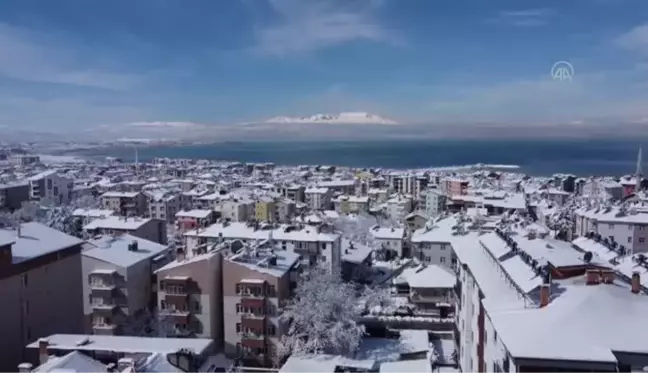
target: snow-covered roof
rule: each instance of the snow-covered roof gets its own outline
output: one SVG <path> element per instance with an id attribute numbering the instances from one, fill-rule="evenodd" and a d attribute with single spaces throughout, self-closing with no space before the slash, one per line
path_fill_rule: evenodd
<path id="1" fill-rule="evenodd" d="M 96 247 L 90 249 L 84 250 L 83 255 L 122 267 L 126 268 L 136 264 L 144 260 L 151 259 L 169 249 L 168 247 L 145 239 L 126 234 L 116 237 L 107 235 L 97 239 L 89 240 L 88 243 Z M 137 251 L 129 250 L 129 246 L 134 242 L 137 242 Z"/>
<path id="2" fill-rule="evenodd" d="M 589 238 L 585 237 L 578 237 L 572 241 L 572 244 L 582 250 L 591 252 L 597 256 L 601 259 L 607 262 L 615 258 L 619 257 L 619 253 L 617 253 L 601 243 Z"/>
<path id="3" fill-rule="evenodd" d="M 183 260 L 175 260 L 170 262 L 164 266 L 155 271 L 156 274 L 162 272 L 188 264 L 195 263 L 208 260 L 219 253 L 216 251 L 212 251 L 205 253 L 196 255 L 192 255 L 187 257 Z"/>
<path id="4" fill-rule="evenodd" d="M 567 360 L 609 362 L 617 362 L 613 352 L 648 354 L 648 335 L 639 331 L 648 329 L 648 321 L 645 316 L 648 311 L 648 297 L 632 293 L 628 287 L 617 284 L 584 285 L 585 279 L 579 279 L 581 283 L 560 283 L 560 291 L 564 293 L 555 298 L 544 308 L 522 308 L 512 311 L 489 312 L 489 317 L 510 354 L 515 357 L 557 360 Z"/>
<path id="5" fill-rule="evenodd" d="M 343 238 L 341 242 L 342 260 L 348 262 L 358 264 L 362 263 L 370 256 L 374 249 L 368 246 L 357 243 L 352 243 L 349 239 Z"/>
<path id="6" fill-rule="evenodd" d="M 621 258 L 616 258 L 619 264 L 614 267 L 616 271 L 617 271 L 627 278 L 631 278 L 634 272 L 638 272 L 640 275 L 640 283 L 644 288 L 648 289 L 648 269 L 642 265 L 637 262 L 639 255 L 648 255 L 645 253 L 637 253 L 630 256 L 626 256 Z"/>
<path id="7" fill-rule="evenodd" d="M 430 362 L 426 359 L 418 359 L 416 360 L 405 360 L 401 361 L 385 362 L 381 363 L 380 368 L 380 373 L 432 373 L 432 368 Z"/>
<path id="8" fill-rule="evenodd" d="M 333 242 L 339 238 L 339 234 L 319 232 L 316 227 L 308 226 L 299 227 L 295 226 L 281 225 L 275 226 L 269 229 L 255 229 L 254 225 L 243 222 L 233 222 L 229 223 L 215 223 L 204 229 L 198 231 L 194 230 L 185 233 L 185 236 L 195 236 L 209 238 L 214 238 L 221 237 L 228 239 L 263 240 L 269 239 L 271 231 L 274 240 L 279 241 L 319 242 Z"/>
<path id="9" fill-rule="evenodd" d="M 17 263 L 71 247 L 82 244 L 82 240 L 36 222 L 22 223 L 19 236 L 17 230 L 9 228 L 0 228 L 0 242 L 9 243 L 13 242 L 12 248 L 13 262 Z"/>
<path id="10" fill-rule="evenodd" d="M 404 238 L 405 232 L 404 228 L 389 228 L 376 226 L 371 228 L 370 232 L 372 236 L 376 239 L 381 240 L 401 240 Z"/>
<path id="11" fill-rule="evenodd" d="M 213 212 L 212 210 L 200 209 L 192 209 L 194 210 L 185 211 L 181 211 L 175 214 L 176 217 L 192 218 L 201 219 L 209 217 Z"/>
<path id="12" fill-rule="evenodd" d="M 443 267 L 433 264 L 427 265 L 420 265 L 416 267 L 411 267 L 404 269 L 398 277 L 394 279 L 394 283 L 406 283 L 413 288 L 453 288 L 456 284 L 457 280 L 455 275 L 449 270 Z"/>
<path id="13" fill-rule="evenodd" d="M 115 211 L 107 209 L 86 209 L 81 208 L 73 210 L 72 216 L 78 217 L 97 218 L 101 218 L 115 215 Z"/>
<path id="14" fill-rule="evenodd" d="M 129 231 L 136 230 L 151 221 L 151 219 L 145 218 L 134 217 L 126 218 L 119 216 L 112 216 L 104 218 L 96 219 L 84 226 L 84 230 L 107 229 L 124 230 Z"/>
<path id="15" fill-rule="evenodd" d="M 106 372 L 106 366 L 100 362 L 78 351 L 74 351 L 62 356 L 50 356 L 45 363 L 35 368 L 32 372 L 41 372 L 45 373 L 52 372 L 79 372 L 102 373 Z"/>
<path id="16" fill-rule="evenodd" d="M 336 372 L 338 368 L 354 368 L 367 371 L 375 368 L 377 364 L 375 360 L 359 360 L 338 355 L 330 355 L 320 354 L 318 355 L 307 355 L 301 356 L 291 355 L 279 370 L 279 373 L 332 373 Z"/>
<path id="17" fill-rule="evenodd" d="M 132 198 L 136 197 L 141 193 L 137 192 L 128 192 L 112 191 L 108 191 L 101 195 L 100 197 L 105 198 L 103 197 L 110 198 Z"/>
<path id="18" fill-rule="evenodd" d="M 69 334 L 55 334 L 47 337 L 50 349 L 63 350 L 98 351 L 107 351 L 117 353 L 160 353 L 165 354 L 172 353 L 184 348 L 191 350 L 197 354 L 201 354 L 210 349 L 213 343 L 212 339 L 202 338 L 165 338 L 145 337 L 123 336 L 99 335 Z M 29 348 L 38 348 L 40 342 L 36 341 L 26 346 Z M 79 343 L 83 341 L 88 343 Z"/>
<path id="19" fill-rule="evenodd" d="M 288 251 L 277 251 L 271 252 L 268 250 L 248 250 L 244 249 L 235 254 L 225 259 L 226 261 L 243 266 L 251 270 L 262 273 L 271 275 L 275 277 L 281 277 L 293 268 L 295 264 L 299 261 L 300 255 L 296 253 Z M 270 264 L 269 259 L 272 255 L 276 260 L 276 264 Z"/>

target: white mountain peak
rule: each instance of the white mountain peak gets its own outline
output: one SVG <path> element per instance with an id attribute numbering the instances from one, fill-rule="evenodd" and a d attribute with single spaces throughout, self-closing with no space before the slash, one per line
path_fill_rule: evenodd
<path id="1" fill-rule="evenodd" d="M 309 116 L 295 117 L 278 116 L 265 121 L 265 123 L 276 123 L 299 124 L 370 124 L 393 125 L 398 124 L 397 122 L 377 115 L 364 112 L 344 112 L 337 114 L 317 114 Z"/>

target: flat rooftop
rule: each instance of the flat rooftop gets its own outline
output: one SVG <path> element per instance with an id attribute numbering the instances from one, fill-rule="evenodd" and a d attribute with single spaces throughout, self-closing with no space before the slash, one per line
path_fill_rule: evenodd
<path id="1" fill-rule="evenodd" d="M 118 353 L 160 353 L 165 354 L 175 352 L 183 348 L 189 349 L 197 354 L 201 354 L 210 348 L 213 342 L 211 339 L 201 338 L 163 338 L 101 335 L 67 334 L 55 334 L 47 337 L 50 349 L 62 350 L 99 351 L 108 351 Z M 38 348 L 40 342 L 36 341 L 26 346 L 28 348 Z"/>

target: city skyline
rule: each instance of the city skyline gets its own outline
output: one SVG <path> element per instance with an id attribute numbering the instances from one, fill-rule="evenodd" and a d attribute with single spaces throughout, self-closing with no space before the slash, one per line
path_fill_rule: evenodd
<path id="1" fill-rule="evenodd" d="M 57 131 L 130 130 L 134 123 L 151 131 L 160 128 L 142 123 L 164 123 L 166 133 L 258 122 L 277 116 L 296 116 L 361 110 L 406 124 L 423 125 L 478 122 L 535 127 L 543 126 L 629 123 L 639 125 L 648 122 L 648 18 L 648 3 L 637 1 L 588 1 L 528 3 L 501 1 L 486 4 L 438 3 L 416 0 L 300 1 L 290 0 L 207 2 L 148 1 L 89 4 L 79 0 L 67 0 L 54 3 L 8 0 L 0 5 L 0 127 L 4 130 Z M 559 60 L 569 61 L 576 71 L 571 83 L 551 80 L 550 67 Z"/>

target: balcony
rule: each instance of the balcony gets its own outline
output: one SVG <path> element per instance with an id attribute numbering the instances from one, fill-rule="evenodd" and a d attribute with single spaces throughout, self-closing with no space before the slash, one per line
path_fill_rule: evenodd
<path id="1" fill-rule="evenodd" d="M 117 327 L 117 325 L 104 323 L 105 324 L 93 324 L 92 329 L 93 327 L 93 333 L 99 335 L 114 335 L 116 331 Z"/>
<path id="2" fill-rule="evenodd" d="M 111 292 L 116 289 L 116 285 L 112 283 L 108 282 L 98 282 L 94 281 L 96 282 L 91 282 L 89 285 L 90 290 L 94 292 Z"/>
<path id="3" fill-rule="evenodd" d="M 241 305 L 242 307 L 253 308 L 264 308 L 266 304 L 266 300 L 264 298 L 252 297 L 243 297 L 242 295 L 241 301 Z"/>
<path id="4" fill-rule="evenodd" d="M 93 310 L 93 313 L 100 316 L 112 316 L 117 311 L 118 307 L 116 304 L 112 303 L 92 303 L 91 306 Z"/>
<path id="5" fill-rule="evenodd" d="M 165 309 L 160 311 L 160 316 L 164 319 L 169 321 L 174 324 L 188 324 L 189 318 L 191 314 L 188 310 L 169 309 Z"/>
<path id="6" fill-rule="evenodd" d="M 266 330 L 266 321 L 265 317 L 261 318 L 255 317 L 249 317 L 252 316 L 248 314 L 244 314 L 241 318 L 241 325 L 244 330 Z"/>
<path id="7" fill-rule="evenodd" d="M 256 333 L 251 333 L 241 333 L 241 345 L 244 347 L 253 349 L 258 348 L 267 348 L 267 340 L 265 335 Z"/>

